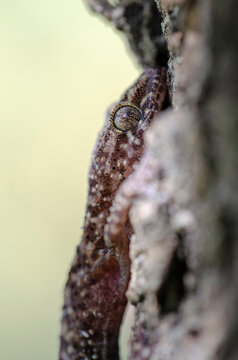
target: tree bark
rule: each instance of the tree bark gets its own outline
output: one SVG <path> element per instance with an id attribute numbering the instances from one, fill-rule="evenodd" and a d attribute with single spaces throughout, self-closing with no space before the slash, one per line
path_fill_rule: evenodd
<path id="1" fill-rule="evenodd" d="M 233 1 L 224 2 L 220 1 L 163 1 L 157 2 L 163 17 L 162 28 L 168 44 L 169 54 L 170 93 L 173 107 L 157 117 L 147 136 L 146 164 L 141 172 L 141 177 L 146 177 L 146 170 L 153 174 L 146 180 L 147 188 L 135 201 L 131 211 L 131 220 L 136 233 L 135 240 L 131 243 L 132 279 L 128 292 L 128 298 L 136 307 L 136 315 L 131 347 L 130 359 L 172 360 L 187 359 L 238 359 L 238 344 L 236 337 L 238 326 L 236 306 L 238 302 L 237 293 L 237 233 L 238 195 L 236 188 L 238 173 L 237 158 L 238 136 L 237 109 L 236 105 L 237 93 L 237 73 L 235 67 L 237 63 L 237 23 L 233 14 L 238 5 Z"/>
<path id="2" fill-rule="evenodd" d="M 147 36 L 138 38 L 137 29 L 126 25 L 112 15 L 110 19 L 127 35 L 139 61 L 144 67 L 168 64 L 169 84 L 169 95 L 172 106 L 159 115 L 146 137 L 146 149 L 138 171 L 144 186 L 134 202 L 130 214 L 130 219 L 135 231 L 135 236 L 130 246 L 130 254 L 132 262 L 131 280 L 127 294 L 129 300 L 136 308 L 135 322 L 130 344 L 130 360 L 149 359 L 154 360 L 191 359 L 196 360 L 219 359 L 233 360 L 238 359 L 238 342 L 236 338 L 238 327 L 237 305 L 238 251 L 237 240 L 238 194 L 237 190 L 238 168 L 238 127 L 236 102 L 238 93 L 237 65 L 238 55 L 237 47 L 238 27 L 236 16 L 238 5 L 234 0 L 221 1 L 203 0 L 149 0 L 150 8 L 146 10 L 142 0 L 122 0 L 115 2 L 123 11 L 134 4 L 140 14 L 140 19 L 147 17 L 141 26 L 146 26 Z M 126 19 L 127 24 L 133 24 L 133 11 Z M 156 26 L 162 18 L 161 31 Z"/>

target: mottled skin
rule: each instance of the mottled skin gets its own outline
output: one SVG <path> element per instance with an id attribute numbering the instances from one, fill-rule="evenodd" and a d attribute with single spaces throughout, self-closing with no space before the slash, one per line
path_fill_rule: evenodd
<path id="1" fill-rule="evenodd" d="M 131 130 L 123 132 L 114 127 L 115 110 L 106 118 L 106 122 L 96 145 L 89 175 L 89 191 L 83 236 L 73 263 L 66 286 L 62 322 L 60 356 L 60 360 L 75 360 L 84 359 L 115 360 L 119 359 L 118 350 L 118 339 L 120 326 L 127 301 L 125 295 L 130 277 L 129 242 L 133 232 L 128 216 L 128 206 L 123 209 L 123 197 L 126 193 L 114 205 L 114 200 L 121 183 L 133 172 L 142 155 L 144 145 L 143 134 L 150 124 L 156 112 L 161 110 L 166 93 L 166 72 L 164 68 L 148 68 L 140 77 L 130 89 L 124 94 L 115 108 L 124 104 L 130 105 L 139 111 L 141 118 Z"/>

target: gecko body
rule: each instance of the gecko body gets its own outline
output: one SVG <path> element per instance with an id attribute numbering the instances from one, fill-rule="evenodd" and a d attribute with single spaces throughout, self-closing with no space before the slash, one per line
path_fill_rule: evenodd
<path id="1" fill-rule="evenodd" d="M 83 235 L 70 271 L 65 290 L 65 296 L 62 319 L 60 355 L 60 360 L 89 360 L 93 359 L 104 360 L 119 360 L 118 349 L 118 339 L 121 322 L 127 302 L 125 295 L 130 278 L 130 268 L 129 245 L 133 230 L 128 217 L 128 210 L 123 212 L 123 198 L 116 202 L 121 209 L 115 208 L 114 200 L 120 186 L 133 172 L 142 156 L 144 144 L 143 133 L 150 125 L 155 114 L 161 110 L 166 94 L 166 68 L 148 68 L 139 78 L 124 94 L 108 116 L 100 134 L 95 149 L 89 174 L 89 190 Z"/>

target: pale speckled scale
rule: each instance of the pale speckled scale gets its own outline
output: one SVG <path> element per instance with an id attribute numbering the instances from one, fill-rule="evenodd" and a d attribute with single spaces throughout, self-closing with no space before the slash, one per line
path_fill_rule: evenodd
<path id="1" fill-rule="evenodd" d="M 166 93 L 166 70 L 162 68 L 148 68 L 140 77 L 125 93 L 116 106 L 126 104 L 137 109 L 141 115 L 140 122 L 129 131 L 121 132 L 113 126 L 114 110 L 111 117 L 107 116 L 104 127 L 101 132 L 93 155 L 89 178 L 89 191 L 83 236 L 69 274 L 65 290 L 65 298 L 62 319 L 60 354 L 59 360 L 89 360 L 93 359 L 106 360 L 119 360 L 118 349 L 118 338 L 120 326 L 127 301 L 125 295 L 130 277 L 129 244 L 133 231 L 128 218 L 129 201 L 126 197 L 126 184 L 119 201 L 113 202 L 121 184 L 134 170 L 142 155 L 144 144 L 143 135 L 153 119 L 155 113 L 161 110 Z"/>

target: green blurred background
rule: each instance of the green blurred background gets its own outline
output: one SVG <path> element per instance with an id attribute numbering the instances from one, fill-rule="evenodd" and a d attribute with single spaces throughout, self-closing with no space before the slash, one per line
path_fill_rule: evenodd
<path id="1" fill-rule="evenodd" d="M 0 229 L 0 360 L 57 360 L 59 326 L 64 284 L 68 270 L 81 235 L 87 191 L 87 173 L 93 146 L 98 132 L 103 123 L 105 111 L 109 104 L 116 100 L 139 73 L 139 69 L 128 53 L 122 39 L 98 18 L 87 11 L 81 0 L 0 0 L 0 140 L 1 168 L 0 185 L 1 190 L 0 213 L 1 224 Z"/>

